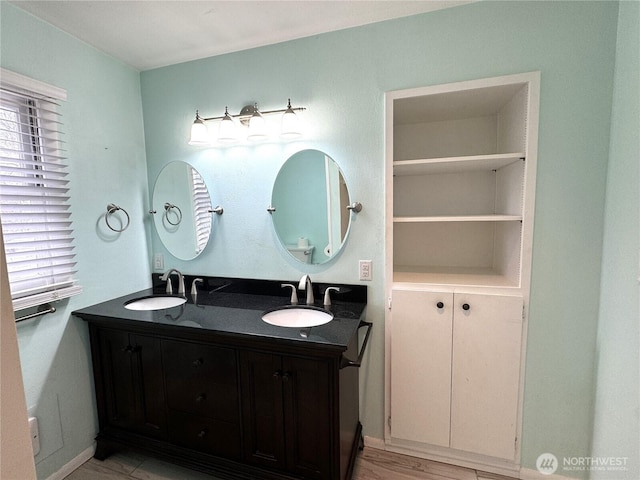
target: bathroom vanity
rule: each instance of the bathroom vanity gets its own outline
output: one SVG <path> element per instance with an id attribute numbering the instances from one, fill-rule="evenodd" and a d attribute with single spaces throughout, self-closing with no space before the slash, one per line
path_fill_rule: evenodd
<path id="1" fill-rule="evenodd" d="M 359 413 L 358 368 L 363 357 L 371 327 L 364 319 L 366 303 L 366 286 L 341 286 L 341 293 L 331 292 L 333 305 L 325 308 L 335 316 L 328 324 L 303 329 L 270 325 L 261 319 L 264 311 L 288 305 L 290 291 L 271 281 L 204 278 L 195 297 L 187 294 L 188 303 L 170 308 L 146 311 L 129 310 L 123 305 L 132 299 L 164 293 L 164 285 L 154 276 L 156 288 L 139 292 L 76 311 L 75 315 L 87 321 L 89 326 L 99 424 L 95 457 L 102 460 L 119 448 L 133 448 L 181 465 L 229 479 L 297 479 L 342 480 L 351 478 L 355 458 L 362 441 Z M 322 309 L 322 293 L 328 285 L 315 285 L 317 305 Z"/>

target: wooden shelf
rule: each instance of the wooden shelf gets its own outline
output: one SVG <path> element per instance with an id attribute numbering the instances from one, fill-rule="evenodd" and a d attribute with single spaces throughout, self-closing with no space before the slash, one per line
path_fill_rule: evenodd
<path id="1" fill-rule="evenodd" d="M 449 173 L 458 173 L 467 171 L 490 170 L 495 170 L 520 160 L 524 159 L 525 155 L 521 152 L 514 153 L 483 155 L 437 158 L 420 159 L 412 160 L 399 160 L 393 162 L 393 173 L 398 176 L 409 175 L 442 174 Z"/>
<path id="2" fill-rule="evenodd" d="M 467 215 L 445 216 L 434 216 L 404 217 L 393 217 L 393 223 L 423 223 L 446 222 L 501 222 L 522 221 L 522 215 L 496 215 L 490 214 L 488 215 Z"/>
<path id="3" fill-rule="evenodd" d="M 445 267 L 407 266 L 394 265 L 393 278 L 393 284 L 415 284 L 419 285 L 430 284 L 436 285 L 498 287 L 508 287 L 517 288 L 519 285 L 505 276 L 489 268 L 467 268 Z"/>

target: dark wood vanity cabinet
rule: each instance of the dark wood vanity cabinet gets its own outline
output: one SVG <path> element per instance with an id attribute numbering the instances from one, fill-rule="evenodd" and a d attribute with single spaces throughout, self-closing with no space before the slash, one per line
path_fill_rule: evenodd
<path id="1" fill-rule="evenodd" d="M 135 326 L 129 328 L 126 322 L 93 322 L 89 323 L 100 429 L 95 457 L 102 460 L 120 447 L 136 448 L 170 461 L 224 478 L 248 480 L 346 480 L 350 478 L 361 437 L 358 407 L 358 368 L 342 368 L 343 353 L 351 358 L 358 358 L 358 334 L 354 335 L 346 352 L 305 345 L 289 347 L 264 339 L 233 339 L 201 334 L 201 330 L 189 329 L 184 332 Z"/>

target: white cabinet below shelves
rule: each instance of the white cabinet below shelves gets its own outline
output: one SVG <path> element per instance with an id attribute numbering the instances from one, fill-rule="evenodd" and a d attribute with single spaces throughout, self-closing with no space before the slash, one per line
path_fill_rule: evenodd
<path id="1" fill-rule="evenodd" d="M 520 296 L 489 295 L 394 289 L 392 299 L 393 320 L 391 326 L 391 430 L 393 440 L 415 442 L 444 447 L 510 460 L 515 459 L 517 423 L 523 300 Z"/>

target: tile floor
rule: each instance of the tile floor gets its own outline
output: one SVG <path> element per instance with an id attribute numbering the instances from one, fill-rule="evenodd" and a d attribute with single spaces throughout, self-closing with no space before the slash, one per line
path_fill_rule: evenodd
<path id="1" fill-rule="evenodd" d="M 367 447 L 359 454 L 352 480 L 511 480 L 507 477 L 481 472 L 475 470 L 387 452 Z M 64 480 L 217 480 L 212 476 L 190 470 L 132 452 L 114 454 L 104 461 L 91 459 L 71 474 Z"/>

